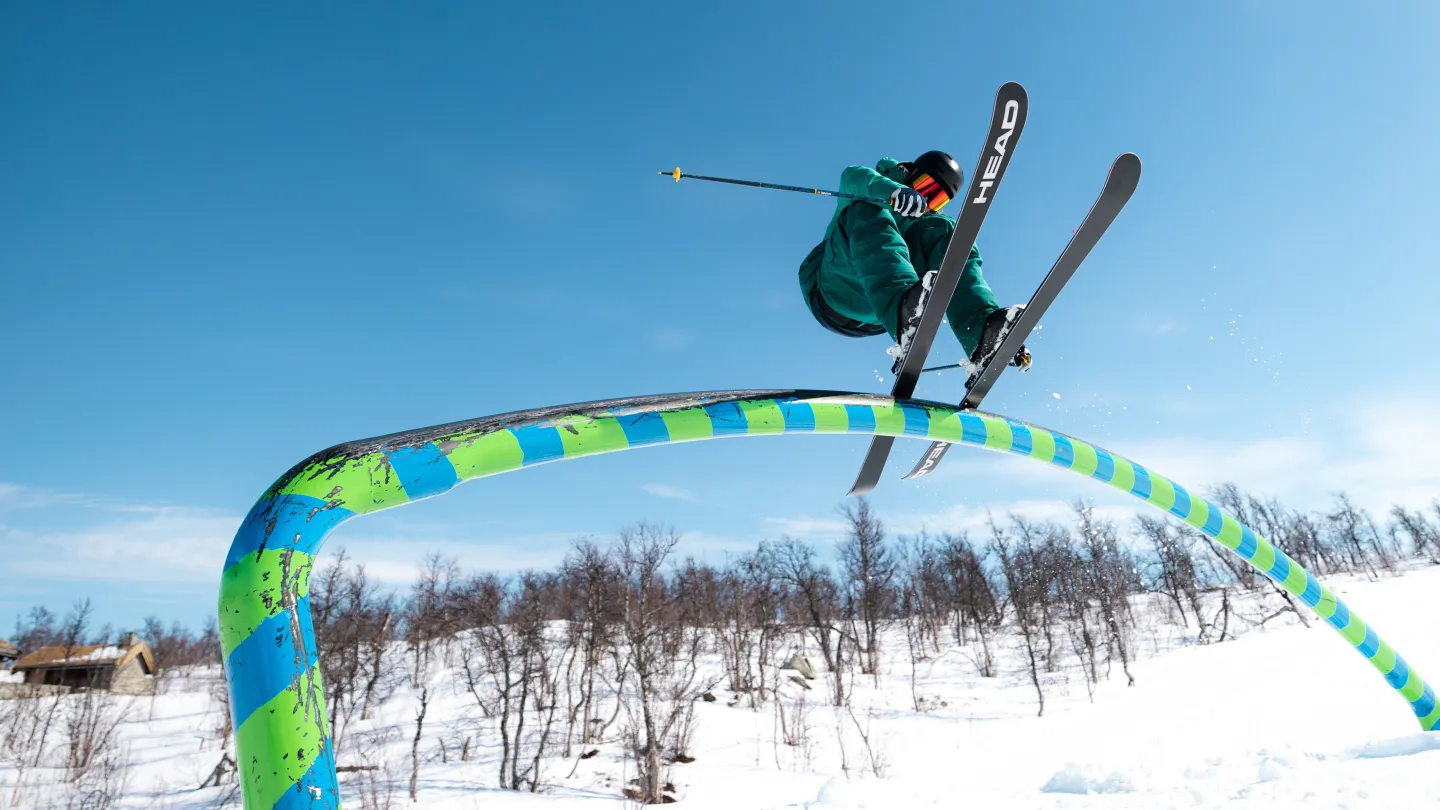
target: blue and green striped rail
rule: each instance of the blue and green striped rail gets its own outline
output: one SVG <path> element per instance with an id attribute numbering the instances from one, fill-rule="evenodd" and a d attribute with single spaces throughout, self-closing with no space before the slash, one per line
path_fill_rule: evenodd
<path id="1" fill-rule="evenodd" d="M 653 445 L 718 438 L 796 433 L 889 435 L 970 445 L 1061 467 L 1129 493 L 1199 530 L 1299 599 L 1360 652 L 1407 702 L 1425 731 L 1436 727 L 1440 712 L 1433 689 L 1378 634 L 1312 575 L 1249 528 L 1171 480 L 1111 452 L 1049 430 L 999 416 L 928 402 L 839 392 L 766 390 L 717 392 L 622 399 L 525 411 L 439 426 L 338 445 L 303 460 L 274 483 L 256 503 L 237 532 L 222 573 L 219 618 L 246 810 L 336 810 L 340 802 L 307 598 L 309 574 L 328 532 L 348 519 L 444 493 L 460 482 L 538 464 Z"/>

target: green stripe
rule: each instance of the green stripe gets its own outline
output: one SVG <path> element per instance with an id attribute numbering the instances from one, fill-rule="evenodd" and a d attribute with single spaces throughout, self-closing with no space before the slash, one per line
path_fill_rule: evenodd
<path id="1" fill-rule="evenodd" d="M 284 604 L 290 604 L 308 594 L 308 583 L 316 558 L 301 552 L 288 549 L 248 555 L 222 572 L 219 606 L 219 627 L 223 653 L 226 657 L 265 620 L 279 612 Z M 290 600 L 283 598 L 288 591 Z"/>
<path id="2" fill-rule="evenodd" d="M 1185 519 L 1186 523 L 1197 529 L 1202 529 L 1209 519 L 1209 515 L 1211 508 L 1210 504 L 1202 498 L 1192 495 L 1191 498 L 1191 508 L 1190 513 Z"/>
<path id="3" fill-rule="evenodd" d="M 1335 614 L 1338 609 L 1338 601 L 1334 594 L 1327 587 L 1322 585 L 1320 591 L 1320 595 L 1316 605 L 1313 609 L 1315 613 L 1323 619 L 1328 619 Z"/>
<path id="4" fill-rule="evenodd" d="M 1173 484 L 1167 478 L 1151 471 L 1150 475 L 1151 485 L 1151 492 L 1148 502 L 1163 510 L 1168 511 L 1175 505 L 1176 494 Z"/>
<path id="5" fill-rule="evenodd" d="M 613 418 L 598 419 L 588 416 L 567 416 L 555 421 L 557 426 L 566 458 L 611 452 L 628 449 L 629 443 L 622 426 Z"/>
<path id="6" fill-rule="evenodd" d="M 318 663 L 298 684 L 286 689 L 256 710 L 236 731 L 237 761 L 240 765 L 246 808 L 270 808 L 302 778 L 322 749 L 328 736 L 325 720 L 325 706 Z"/>
<path id="7" fill-rule="evenodd" d="M 1071 466 L 1071 470 L 1081 475 L 1088 477 L 1092 476 L 1098 467 L 1098 455 L 1094 447 L 1087 443 L 1072 439 L 1072 447 L 1074 451 L 1074 462 Z"/>
<path id="8" fill-rule="evenodd" d="M 713 426 L 708 414 L 701 408 L 689 408 L 683 410 L 661 413 L 662 418 L 665 423 L 672 443 L 706 439 L 713 437 Z"/>
<path id="9" fill-rule="evenodd" d="M 1257 535 L 1257 550 L 1250 562 L 1253 567 L 1262 573 L 1268 572 L 1273 565 L 1275 558 L 1275 548 Z"/>
<path id="10" fill-rule="evenodd" d="M 904 413 L 899 407 L 892 404 L 885 406 L 874 406 L 876 428 L 875 432 L 881 435 L 898 436 L 903 434 L 905 425 Z"/>
<path id="11" fill-rule="evenodd" d="M 848 412 L 843 404 L 818 402 L 810 404 L 814 414 L 817 433 L 844 433 L 848 431 L 849 421 Z"/>
<path id="12" fill-rule="evenodd" d="M 1056 452 L 1056 443 L 1054 434 L 1048 431 L 1031 428 L 1030 432 L 1032 439 L 1032 448 L 1030 457 L 1043 462 L 1052 462 Z"/>
<path id="13" fill-rule="evenodd" d="M 1405 684 L 1397 691 L 1408 701 L 1412 703 L 1421 698 L 1425 687 L 1425 683 L 1417 671 L 1411 667 Z"/>
<path id="14" fill-rule="evenodd" d="M 959 443 L 963 436 L 963 424 L 958 413 L 939 410 L 930 411 L 930 434 L 933 439 L 953 443 Z"/>
<path id="15" fill-rule="evenodd" d="M 1375 656 L 1370 659 L 1372 663 L 1381 673 L 1387 675 L 1394 669 L 1396 661 L 1396 655 L 1394 650 L 1382 639 L 1379 643 Z"/>
<path id="16" fill-rule="evenodd" d="M 1014 447 L 1014 438 L 1013 431 L 1009 423 L 1002 419 L 989 416 L 983 417 L 986 423 L 987 434 L 984 446 L 989 449 L 995 450 L 1006 453 Z"/>
<path id="17" fill-rule="evenodd" d="M 1223 514 L 1222 519 L 1222 526 L 1218 535 L 1215 540 L 1233 552 L 1238 548 L 1243 539 L 1243 529 L 1239 523 L 1227 514 Z"/>
<path id="18" fill-rule="evenodd" d="M 507 429 L 481 435 L 466 434 L 437 443 L 447 455 L 459 478 L 465 480 L 506 472 L 520 468 L 523 464 L 523 451 L 515 435 Z"/>
<path id="19" fill-rule="evenodd" d="M 279 494 L 300 494 L 323 500 L 337 500 L 341 506 L 357 514 L 366 514 L 406 503 L 409 499 L 398 477 L 390 467 L 383 453 L 371 453 L 364 456 L 337 463 L 333 466 L 312 466 L 281 489 Z"/>
<path id="20" fill-rule="evenodd" d="M 751 402 L 743 401 L 739 403 L 741 410 L 746 415 L 748 433 L 754 435 L 778 434 L 783 433 L 785 424 L 783 411 L 774 400 L 763 400 Z"/>
<path id="21" fill-rule="evenodd" d="M 1135 479 L 1135 471 L 1131 462 L 1115 454 L 1111 454 L 1115 469 L 1109 485 L 1125 493 L 1130 493 L 1134 487 Z"/>
<path id="22" fill-rule="evenodd" d="M 1289 573 L 1286 579 L 1281 585 L 1287 592 L 1299 597 L 1307 587 L 1307 575 L 1305 570 L 1297 563 L 1282 552 L 1282 555 L 1289 565 Z"/>
<path id="23" fill-rule="evenodd" d="M 1352 612 L 1345 627 L 1340 630 L 1341 635 L 1358 648 L 1364 640 L 1366 629 L 1365 622 Z"/>

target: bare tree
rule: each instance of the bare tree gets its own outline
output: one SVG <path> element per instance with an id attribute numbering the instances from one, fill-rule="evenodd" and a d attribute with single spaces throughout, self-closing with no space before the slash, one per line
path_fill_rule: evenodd
<path id="1" fill-rule="evenodd" d="M 863 672 L 870 674 L 878 687 L 881 672 L 880 649 L 880 632 L 891 584 L 895 574 L 896 562 L 893 550 L 886 544 L 883 524 L 874 513 L 866 499 L 862 497 L 853 504 L 844 504 L 839 510 L 849 524 L 849 535 L 839 544 L 839 552 L 847 579 L 846 600 L 851 607 L 850 614 L 858 618 L 863 628 L 863 639 L 859 639 Z"/>
<path id="2" fill-rule="evenodd" d="M 1130 670 L 1131 653 L 1129 639 L 1134 623 L 1129 596 L 1140 591 L 1136 564 L 1120 546 L 1118 529 L 1112 522 L 1101 519 L 1088 504 L 1078 501 L 1072 506 L 1077 515 L 1079 534 L 1087 565 L 1080 569 L 1085 575 L 1086 589 L 1097 604 L 1105 633 L 1108 660 L 1119 659 L 1129 687 L 1136 681 Z"/>
<path id="3" fill-rule="evenodd" d="M 567 684 L 568 707 L 566 756 L 571 754 L 570 743 L 588 744 L 602 739 L 606 722 L 600 715 L 596 691 L 603 679 L 602 670 L 608 660 L 617 660 L 616 636 L 621 615 L 619 606 L 623 585 L 612 558 L 588 539 L 575 542 L 563 564 L 562 571 L 568 595 L 565 616 L 570 646 L 577 651 L 578 676 Z"/>
<path id="4" fill-rule="evenodd" d="M 965 533 L 943 535 L 940 542 L 940 569 L 946 588 L 949 605 L 947 609 L 955 642 L 962 646 L 969 644 L 972 632 L 980 648 L 974 659 L 977 670 L 982 677 L 993 677 L 996 673 L 990 637 L 1002 622 L 1001 600 L 997 596 L 998 589 L 986 571 L 982 555 L 978 553 Z"/>
<path id="5" fill-rule="evenodd" d="M 1153 553 L 1149 589 L 1165 595 L 1174 606 L 1180 625 L 1184 628 L 1188 623 L 1186 612 L 1188 608 L 1196 623 L 1199 642 L 1204 643 L 1207 639 L 1207 630 L 1201 606 L 1201 585 L 1194 558 L 1193 537 L 1185 531 L 1162 519 L 1142 515 L 1136 520 L 1140 535 L 1149 542 Z"/>
<path id="6" fill-rule="evenodd" d="M 990 524 L 991 534 L 991 548 L 999 562 L 1005 580 L 1008 599 L 1012 609 L 1015 628 L 1019 632 L 1027 660 L 1029 674 L 1037 695 L 1038 707 L 1037 716 L 1044 716 L 1044 694 L 1040 672 L 1041 666 L 1039 646 L 1043 641 L 1040 629 L 1041 619 L 1040 603 L 1047 601 L 1045 593 L 1048 586 L 1037 566 L 1030 539 L 1023 536 L 1017 541 L 1013 539 L 992 520 Z"/>
<path id="7" fill-rule="evenodd" d="M 1411 552 L 1416 557 L 1427 556 L 1431 562 L 1440 563 L 1440 527 L 1430 521 L 1422 510 L 1409 511 L 1400 505 L 1392 506 L 1391 516 L 1394 521 L 1391 532 L 1403 531 L 1409 536 Z M 1434 503 L 1435 514 L 1440 518 L 1440 499 Z"/>
<path id="8" fill-rule="evenodd" d="M 839 589 L 827 568 L 816 563 L 814 548 L 794 539 L 786 538 L 772 548 L 775 572 L 789 587 L 791 605 L 786 614 L 801 616 L 805 629 L 818 644 L 831 679 L 833 705 L 844 705 L 846 694 L 843 676 L 846 668 L 845 637 L 835 625 L 840 616 Z"/>
<path id="9" fill-rule="evenodd" d="M 639 781 L 638 799 L 647 804 L 664 802 L 663 784 L 664 755 L 668 746 L 673 755 L 683 754 L 693 717 L 693 703 L 708 686 L 699 682 L 699 658 L 703 648 L 703 632 L 692 624 L 688 626 L 679 611 L 679 601 L 668 586 L 661 570 L 680 540 L 676 532 L 644 523 L 620 532 L 614 547 L 615 564 L 625 587 L 622 629 L 634 685 L 635 704 L 628 737 L 636 759 Z"/>
<path id="10" fill-rule="evenodd" d="M 416 698 L 415 731 L 411 748 L 411 772 L 409 780 L 409 798 L 414 802 L 417 798 L 421 759 L 420 746 L 429 705 L 433 697 L 432 686 L 435 666 L 441 654 L 441 646 L 447 631 L 448 605 L 458 572 L 455 562 L 435 553 L 426 557 L 418 582 L 413 586 L 405 617 L 405 637 L 408 666 L 406 676 Z"/>

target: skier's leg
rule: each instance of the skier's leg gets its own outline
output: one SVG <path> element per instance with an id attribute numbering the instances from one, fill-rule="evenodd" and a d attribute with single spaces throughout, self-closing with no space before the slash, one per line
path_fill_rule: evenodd
<path id="1" fill-rule="evenodd" d="M 910 253 L 891 212 L 873 204 L 857 202 L 847 206 L 842 215 L 842 224 L 849 242 L 849 253 L 859 272 L 862 289 L 875 315 L 890 336 L 898 341 L 899 313 L 902 298 L 920 279 L 911 263 Z"/>
<path id="2" fill-rule="evenodd" d="M 947 320 L 952 331 L 963 348 L 967 357 L 973 353 L 980 339 L 986 317 L 1001 308 L 981 271 L 982 262 L 978 249 L 972 246 L 965 268 L 946 312 Z"/>
<path id="3" fill-rule="evenodd" d="M 981 271 L 982 262 L 978 249 L 972 246 L 964 268 L 946 311 L 946 319 L 967 356 L 973 352 L 980 339 L 986 317 L 1000 308 Z M 954 222 L 940 217 L 926 217 L 911 225 L 905 235 L 916 270 L 921 273 L 940 270 L 954 231 Z"/>

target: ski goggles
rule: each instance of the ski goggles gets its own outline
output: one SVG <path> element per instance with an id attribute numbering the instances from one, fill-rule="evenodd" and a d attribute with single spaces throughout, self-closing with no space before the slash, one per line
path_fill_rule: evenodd
<path id="1" fill-rule="evenodd" d="M 950 197 L 938 182 L 925 173 L 917 173 L 911 183 L 912 188 L 924 197 L 931 211 L 940 212 L 950 200 Z"/>

